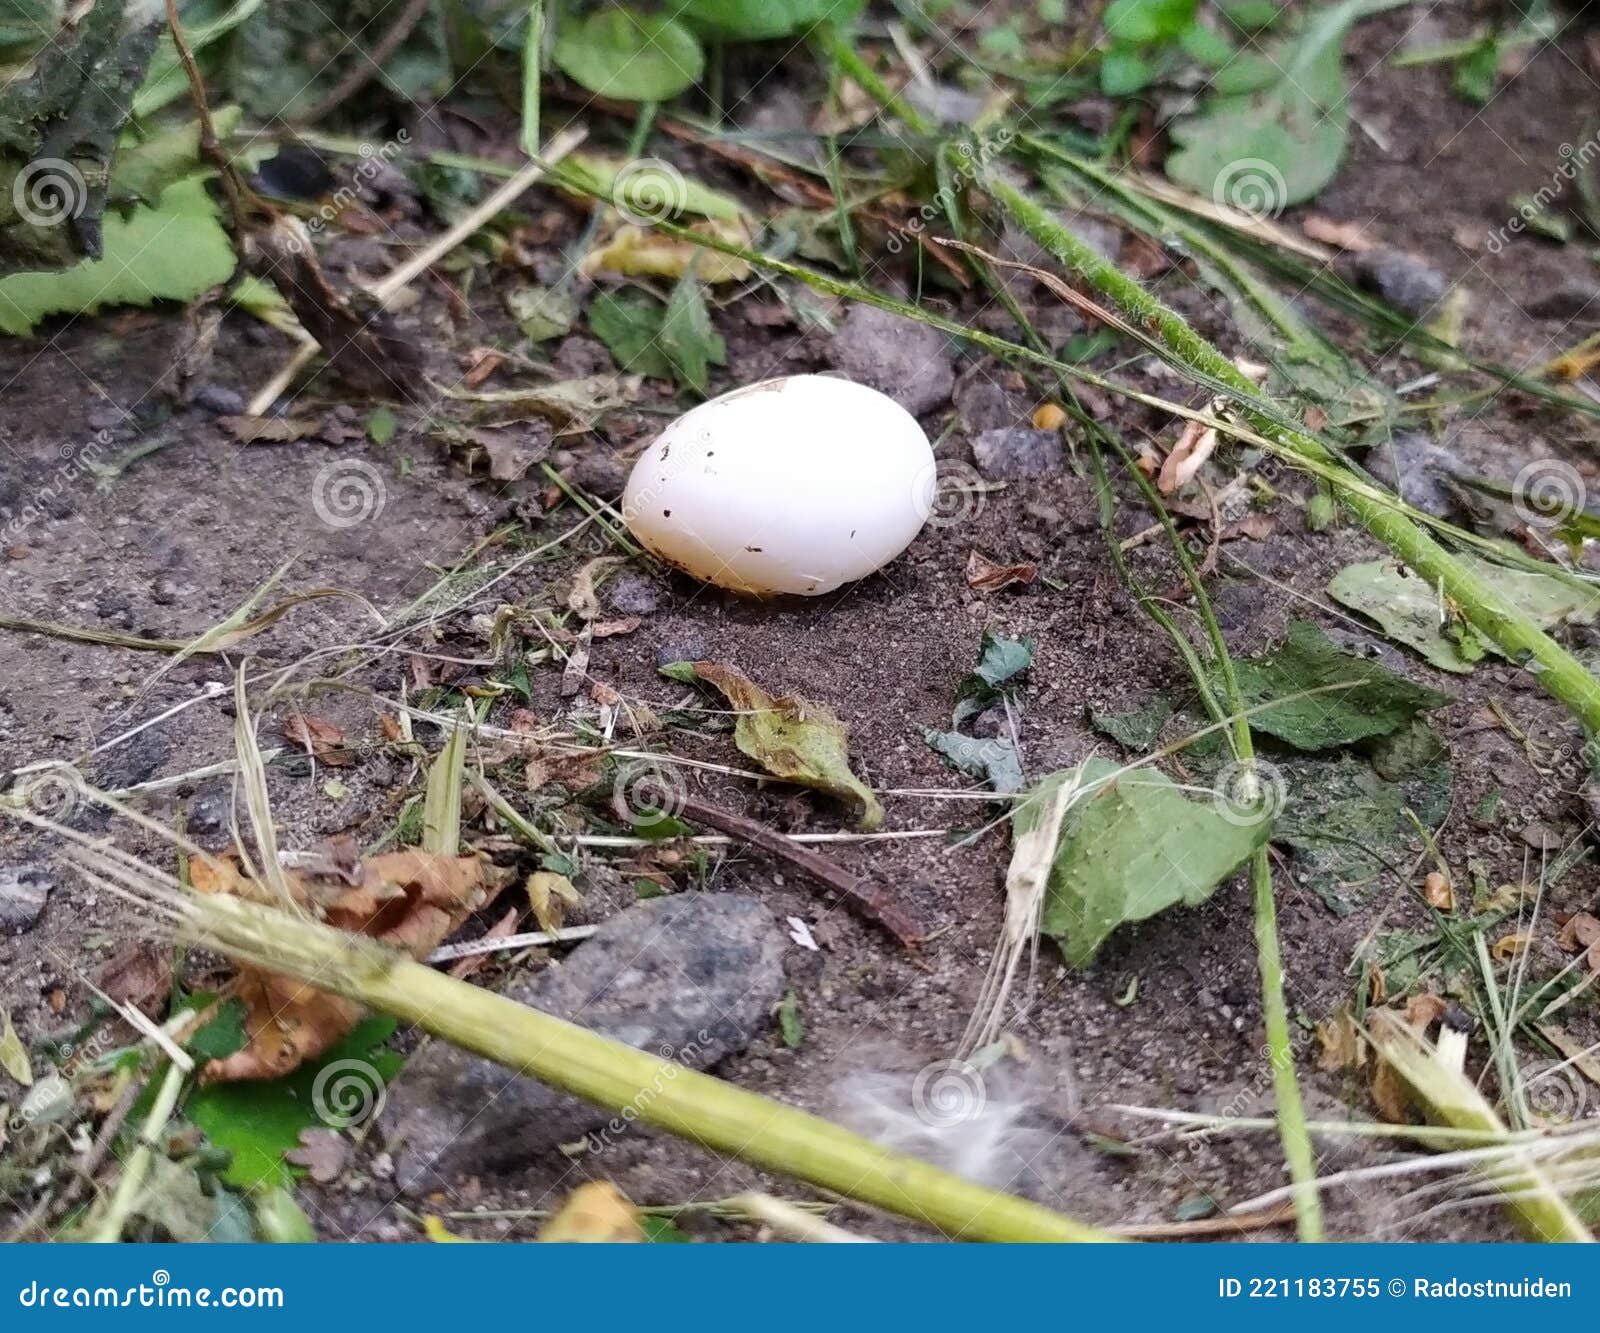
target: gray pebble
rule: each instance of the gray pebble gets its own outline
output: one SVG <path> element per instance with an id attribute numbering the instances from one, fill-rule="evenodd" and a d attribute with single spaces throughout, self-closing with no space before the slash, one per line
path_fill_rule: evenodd
<path id="1" fill-rule="evenodd" d="M 625 616 L 647 616 L 653 614 L 660 606 L 661 590 L 654 581 L 638 575 L 624 573 L 613 581 L 606 591 L 606 599 L 611 608 Z"/>
<path id="2" fill-rule="evenodd" d="M 53 877 L 45 866 L 34 864 L 0 867 L 0 932 L 19 933 L 30 928 L 41 915 L 54 882 Z"/>
<path id="3" fill-rule="evenodd" d="M 244 396 L 236 390 L 207 382 L 194 390 L 191 401 L 194 406 L 216 415 L 239 415 L 244 413 L 246 405 Z"/>
<path id="4" fill-rule="evenodd" d="M 691 662 L 708 660 L 709 654 L 702 640 L 687 640 L 665 643 L 657 649 L 655 657 L 657 667 L 664 667 L 679 662 Z"/>
<path id="5" fill-rule="evenodd" d="M 1448 478 L 1462 471 L 1461 463 L 1449 450 L 1435 443 L 1425 433 L 1413 431 L 1400 433 L 1388 444 L 1380 444 L 1365 458 L 1369 470 L 1393 489 L 1409 504 L 1441 517 L 1451 517 L 1456 507 L 1455 498 L 1448 484 Z"/>
<path id="6" fill-rule="evenodd" d="M 1066 466 L 1065 450 L 1059 432 L 1024 428 L 985 430 L 972 443 L 973 454 L 979 468 L 987 477 L 1011 480 L 1037 478 L 1060 473 Z"/>
<path id="7" fill-rule="evenodd" d="M 954 382 L 953 359 L 948 338 L 939 331 L 899 315 L 864 305 L 853 306 L 831 341 L 831 362 L 842 373 L 891 397 L 915 416 L 942 406 L 949 399 Z"/>
<path id="8" fill-rule="evenodd" d="M 1389 248 L 1380 248 L 1358 255 L 1354 262 L 1355 277 L 1360 285 L 1380 296 L 1394 308 L 1415 318 L 1424 317 L 1441 300 L 1448 288 L 1448 280 L 1424 258 L 1407 252 Z"/>
<path id="9" fill-rule="evenodd" d="M 752 898 L 689 892 L 637 904 L 609 920 L 565 962 L 508 986 L 508 997 L 692 1069 L 704 1069 L 746 1046 L 766 1023 L 783 990 L 784 937 L 769 910 Z M 625 1131 L 634 1118 L 611 1113 L 441 1041 L 424 1048 L 390 1089 L 380 1128 L 395 1158 L 395 1181 L 404 1190 L 435 1189 L 463 1175 L 507 1173 L 588 1133 L 600 1148 Z"/>

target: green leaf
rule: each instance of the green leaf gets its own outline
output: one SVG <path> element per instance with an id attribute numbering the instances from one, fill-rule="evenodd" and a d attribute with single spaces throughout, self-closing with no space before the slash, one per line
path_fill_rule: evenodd
<path id="1" fill-rule="evenodd" d="M 1287 205 L 1311 198 L 1333 178 L 1346 147 L 1350 120 L 1348 87 L 1341 64 L 1343 43 L 1355 22 L 1407 0 L 1345 0 L 1338 4 L 1312 8 L 1294 36 L 1276 44 L 1267 54 L 1274 67 L 1270 83 L 1247 93 L 1235 82 L 1221 86 L 1196 114 L 1174 123 L 1171 136 L 1178 148 L 1166 158 L 1165 171 L 1176 182 L 1210 198 L 1258 213 L 1275 213 Z M 1251 78 L 1259 77 L 1264 67 L 1254 64 Z"/>
<path id="2" fill-rule="evenodd" d="M 1173 39 L 1195 23 L 1197 0 L 1114 0 L 1104 11 L 1102 22 L 1108 34 L 1115 40 L 1137 45 L 1145 45 Z"/>
<path id="3" fill-rule="evenodd" d="M 1331 580 L 1327 588 L 1334 600 L 1374 620 L 1390 639 L 1415 649 L 1437 668 L 1456 673 L 1469 673 L 1486 652 L 1503 653 L 1442 603 L 1438 593 L 1428 582 L 1388 560 L 1349 565 Z M 1545 630 L 1562 624 L 1593 624 L 1600 601 L 1596 592 L 1532 570 L 1511 569 L 1462 553 L 1456 559 Z"/>
<path id="4" fill-rule="evenodd" d="M 55 313 L 92 313 L 103 307 L 127 304 L 148 306 L 158 299 L 189 301 L 230 278 L 236 264 L 231 244 L 202 180 L 193 179 L 170 186 L 162 193 L 158 206 L 136 208 L 125 218 L 112 214 L 105 218 L 102 257 L 59 272 L 14 274 L 0 279 L 0 333 L 26 335 L 40 319 Z"/>
<path id="5" fill-rule="evenodd" d="M 665 310 L 657 343 L 682 384 L 703 396 L 709 389 L 709 366 L 726 364 L 726 343 L 712 325 L 703 287 L 690 270 L 675 286 Z"/>
<path id="6" fill-rule="evenodd" d="M 1192 59 L 1201 64 L 1215 68 L 1223 67 L 1235 56 L 1235 49 L 1230 42 L 1212 29 L 1197 23 L 1185 29 L 1178 39 L 1179 48 Z"/>
<path id="7" fill-rule="evenodd" d="M 314 1227 L 289 1190 L 281 1186 L 259 1191 L 255 1197 L 256 1224 L 261 1240 L 268 1243 L 288 1243 L 292 1244 L 315 1243 L 317 1239 Z"/>
<path id="8" fill-rule="evenodd" d="M 747 211 L 739 201 L 673 169 L 669 177 L 665 166 L 653 171 L 642 169 L 640 164 L 650 165 L 647 159 L 622 160 L 573 153 L 561 163 L 554 174 L 558 182 L 570 183 L 576 190 L 616 199 L 643 216 L 655 217 L 691 214 L 721 221 L 738 222 L 747 219 Z"/>
<path id="9" fill-rule="evenodd" d="M 1141 753 L 1148 751 L 1174 713 L 1174 705 L 1167 696 L 1157 694 L 1141 708 L 1118 714 L 1105 713 L 1091 708 L 1089 714 L 1091 724 L 1098 730 L 1116 740 L 1128 750 Z"/>
<path id="10" fill-rule="evenodd" d="M 511 291 L 506 298 L 508 308 L 525 337 L 536 343 L 567 334 L 578 316 L 579 304 L 576 293 L 570 288 L 522 287 Z"/>
<path id="11" fill-rule="evenodd" d="M 369 412 L 364 423 L 365 432 L 372 443 L 381 447 L 391 443 L 398 429 L 400 419 L 391 407 L 380 405 Z"/>
<path id="12" fill-rule="evenodd" d="M 1155 76 L 1155 69 L 1152 63 L 1132 48 L 1118 46 L 1105 51 L 1100 64 L 1100 83 L 1102 92 L 1109 97 L 1125 97 L 1141 90 L 1152 82 Z"/>
<path id="13" fill-rule="evenodd" d="M 1452 76 L 1452 90 L 1466 100 L 1481 105 L 1487 104 L 1494 96 L 1500 59 L 1502 54 L 1500 42 L 1495 34 L 1489 33 L 1479 40 L 1470 51 L 1456 62 Z"/>
<path id="14" fill-rule="evenodd" d="M 1450 703 L 1450 696 L 1413 683 L 1377 663 L 1340 651 L 1315 624 L 1291 622 L 1286 642 L 1268 654 L 1234 663 L 1240 694 L 1247 710 L 1272 702 L 1276 705 L 1250 714 L 1251 730 L 1274 736 L 1301 750 L 1321 750 L 1391 734 L 1407 727 L 1418 714 Z"/>
<path id="15" fill-rule="evenodd" d="M 31 1087 L 34 1081 L 28 1054 L 14 1028 L 11 1016 L 8 1010 L 0 1008 L 0 1067 L 17 1083 L 23 1087 Z"/>
<path id="16" fill-rule="evenodd" d="M 244 1026 L 246 1007 L 242 1000 L 235 998 L 224 1003 L 213 1016 L 194 1033 L 187 1043 L 188 1052 L 199 1059 L 210 1061 L 224 1059 L 242 1049 L 249 1039 Z"/>
<path id="17" fill-rule="evenodd" d="M 579 23 L 565 24 L 551 54 L 556 65 L 583 87 L 599 95 L 634 101 L 668 100 L 697 83 L 704 70 L 704 55 L 694 34 L 670 17 L 641 15 L 621 6 L 598 9 Z"/>
<path id="18" fill-rule="evenodd" d="M 1284 12 L 1284 7 L 1276 0 L 1213 0 L 1214 6 L 1228 22 L 1243 31 L 1252 32 L 1272 26 Z"/>
<path id="19" fill-rule="evenodd" d="M 692 1238 L 669 1219 L 661 1216 L 646 1214 L 638 1219 L 646 1243 L 692 1243 Z"/>
<path id="20" fill-rule="evenodd" d="M 777 1007 L 776 1012 L 780 1033 L 786 1046 L 792 1049 L 798 1049 L 804 1042 L 804 1025 L 797 994 L 791 986 L 787 991 Z"/>
<path id="21" fill-rule="evenodd" d="M 717 35 L 741 41 L 767 40 L 790 35 L 819 23 L 848 24 L 862 11 L 866 0 L 674 0 L 668 12 Z"/>
<path id="22" fill-rule="evenodd" d="M 986 630 L 982 636 L 978 664 L 958 685 L 950 731 L 922 728 L 923 740 L 954 768 L 986 781 L 998 793 L 1020 792 L 1025 782 L 1019 757 L 1010 736 L 974 737 L 965 730 L 968 724 L 992 706 L 1000 703 L 1010 696 L 1033 661 L 1034 647 L 1032 639 L 1012 639 Z"/>
<path id="23" fill-rule="evenodd" d="M 133 100 L 133 115 L 141 121 L 172 101 L 189 93 L 188 78 L 170 32 L 164 29 L 160 34 L 143 82 Z M 181 17 L 185 42 L 192 54 L 196 54 L 249 18 L 266 0 L 203 0 L 198 4 L 183 5 Z"/>
<path id="24" fill-rule="evenodd" d="M 1148 767 L 1118 774 L 1119 765 L 1092 758 L 1078 768 L 1044 778 L 1017 811 L 1013 835 L 1020 840 L 1046 817 L 1063 784 L 1074 783 L 1081 788 L 1064 816 L 1048 880 L 1040 931 L 1056 939 L 1071 966 L 1086 967 L 1118 926 L 1147 919 L 1169 907 L 1201 903 L 1269 837 L 1271 820 L 1228 817 L 1214 803 L 1190 801 L 1166 775 Z"/>
<path id="25" fill-rule="evenodd" d="M 655 378 L 672 378 L 672 367 L 659 343 L 665 310 L 661 303 L 642 293 L 627 291 L 601 293 L 590 305 L 588 320 L 591 331 L 607 348 L 623 370 Z"/>
<path id="26" fill-rule="evenodd" d="M 1036 646 L 1031 639 L 1013 639 L 985 630 L 981 640 L 979 660 L 973 670 L 958 686 L 956 706 L 953 715 L 953 725 L 959 726 L 1001 700 L 1008 686 L 1020 683 L 1019 679 L 1031 666 Z"/>
<path id="27" fill-rule="evenodd" d="M 298 1146 L 301 1130 L 322 1124 L 313 1091 L 320 1073 L 341 1061 L 356 1062 L 365 1068 L 350 1071 L 366 1081 L 374 1098 L 403 1065 L 405 1057 L 381 1047 L 396 1028 L 395 1019 L 379 1015 L 363 1021 L 321 1059 L 303 1066 L 292 1074 L 277 1080 L 210 1084 L 197 1090 L 188 1100 L 186 1113 L 214 1145 L 232 1153 L 232 1162 L 222 1177 L 228 1184 L 241 1188 L 288 1185 L 295 1173 L 284 1161 L 284 1155 Z"/>
<path id="28" fill-rule="evenodd" d="M 974 737 L 957 730 L 943 731 L 925 727 L 921 732 L 926 743 L 955 770 L 966 773 L 985 782 L 997 793 L 1006 794 L 1022 790 L 1025 780 L 1019 756 L 1013 743 L 1008 737 L 997 736 L 985 738 Z"/>
<path id="29" fill-rule="evenodd" d="M 705 661 L 695 663 L 698 679 L 718 689 L 738 715 L 733 737 L 739 749 L 778 778 L 823 791 L 850 802 L 857 810 L 857 827 L 870 832 L 882 824 L 883 810 L 872 790 L 853 773 L 849 767 L 848 736 L 843 724 L 828 706 L 796 696 L 775 698 L 731 666 Z"/>

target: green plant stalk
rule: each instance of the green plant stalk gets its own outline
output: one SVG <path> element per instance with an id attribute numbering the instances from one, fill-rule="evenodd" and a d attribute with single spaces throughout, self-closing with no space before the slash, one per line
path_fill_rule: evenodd
<path id="1" fill-rule="evenodd" d="M 185 1070 L 174 1064 L 169 1066 L 140 1131 L 134 1149 L 126 1161 L 104 1218 L 90 1239 L 92 1243 L 117 1243 L 127 1219 L 143 1188 L 157 1143 L 157 1137 L 171 1118 L 185 1080 Z"/>
<path id="2" fill-rule="evenodd" d="M 1315 1157 L 1294 1064 L 1269 849 L 1264 844 L 1253 856 L 1251 866 L 1253 915 L 1268 1060 L 1271 1068 L 1278 1131 L 1293 1188 L 1297 1234 L 1302 1242 L 1320 1242 L 1323 1238 L 1321 1199 L 1316 1180 Z M 1207 631 L 1231 719 L 1233 752 L 1242 765 L 1254 764 L 1253 736 L 1231 656 L 1204 585 L 1160 495 L 1123 450 L 1125 464 L 1161 522 L 1195 598 L 1197 612 Z M 1207 687 L 1192 660 L 1192 648 L 1186 658 L 1203 693 Z M 1106 479 L 1098 447 L 1094 448 L 1098 478 Z"/>
<path id="3" fill-rule="evenodd" d="M 984 186 L 1014 222 L 1067 269 L 1113 303 L 1127 319 L 1159 340 L 1170 364 L 1226 386 L 1257 430 L 1293 455 L 1326 467 L 1343 503 L 1356 519 L 1406 563 L 1439 589 L 1470 623 L 1516 662 L 1533 668 L 1545 689 L 1569 708 L 1591 734 L 1600 733 L 1600 682 L 1531 620 L 1476 574 L 1460 564 L 1422 529 L 1392 507 L 1373 502 L 1365 491 L 1346 484 L 1353 479 L 1332 451 L 1310 435 L 1279 425 L 1253 383 L 1219 350 L 1139 284 L 1089 248 L 1023 192 L 991 174 Z"/>
<path id="4" fill-rule="evenodd" d="M 521 144 L 524 152 L 531 157 L 539 154 L 542 51 L 545 29 L 543 0 L 529 0 L 527 23 L 523 51 L 521 119 Z"/>
<path id="5" fill-rule="evenodd" d="M 1022 1199 L 987 1189 L 911 1157 L 895 1153 L 816 1117 L 451 978 L 369 941 L 239 899 L 211 894 L 183 898 L 188 934 L 214 948 L 392 1015 L 470 1051 L 616 1112 L 630 1111 L 646 1122 L 711 1149 L 935 1227 L 957 1239 L 999 1242 L 1091 1242 L 1115 1240 L 1110 1234 Z"/>

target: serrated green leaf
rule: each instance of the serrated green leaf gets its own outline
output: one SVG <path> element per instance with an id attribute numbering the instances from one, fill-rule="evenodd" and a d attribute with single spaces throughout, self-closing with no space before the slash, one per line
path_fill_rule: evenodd
<path id="1" fill-rule="evenodd" d="M 1251 730 L 1276 737 L 1301 750 L 1311 751 L 1338 747 L 1401 731 L 1420 713 L 1444 706 L 1451 696 L 1414 683 L 1374 662 L 1340 651 L 1315 624 L 1292 621 L 1285 642 L 1268 654 L 1234 663 L 1241 700 L 1250 712 Z"/>
<path id="2" fill-rule="evenodd" d="M 704 55 L 694 34 L 672 18 L 660 15 L 642 15 L 621 6 L 598 9 L 579 22 L 565 23 L 552 51 L 553 63 L 586 89 L 599 95 L 633 101 L 659 101 L 669 99 L 693 86 L 704 72 Z"/>
<path id="3" fill-rule="evenodd" d="M 579 305 L 576 293 L 570 288 L 524 287 L 511 291 L 506 298 L 507 306 L 525 337 L 536 343 L 566 334 L 570 330 L 578 315 Z"/>
<path id="4" fill-rule="evenodd" d="M 665 310 L 658 339 L 658 345 L 681 383 L 702 396 L 708 391 L 710 366 L 726 364 L 726 343 L 712 325 L 703 287 L 690 270 L 675 286 Z"/>
<path id="5" fill-rule="evenodd" d="M 588 320 L 591 331 L 607 348 L 623 370 L 655 378 L 671 378 L 672 367 L 659 343 L 665 310 L 661 303 L 643 293 L 627 291 L 603 292 L 590 305 Z"/>
<path id="6" fill-rule="evenodd" d="M 230 278 L 236 264 L 231 244 L 202 180 L 192 179 L 167 187 L 156 207 L 136 207 L 125 219 L 113 213 L 105 218 L 102 257 L 59 272 L 16 273 L 0 279 L 0 332 L 16 335 L 28 334 L 39 320 L 56 313 L 92 313 L 104 307 L 127 304 L 147 306 L 160 299 L 188 301 Z"/>
<path id="7" fill-rule="evenodd" d="M 1167 696 L 1158 694 L 1152 697 L 1143 707 L 1121 713 L 1106 713 L 1090 708 L 1089 713 L 1090 721 L 1095 728 L 1130 750 L 1141 753 L 1148 750 L 1174 713 L 1174 705 Z"/>
<path id="8" fill-rule="evenodd" d="M 1037 785 L 1017 813 L 1013 836 L 1024 838 L 1060 798 L 1063 784 L 1078 783 L 1080 791 L 1064 815 L 1047 885 L 1041 931 L 1057 940 L 1069 965 L 1086 967 L 1118 926 L 1144 920 L 1175 905 L 1193 906 L 1205 899 L 1269 837 L 1272 821 L 1225 815 L 1215 804 L 1189 800 L 1166 775 L 1147 767 L 1124 773 L 1107 760 L 1091 759 L 1076 769 L 1052 775 Z"/>

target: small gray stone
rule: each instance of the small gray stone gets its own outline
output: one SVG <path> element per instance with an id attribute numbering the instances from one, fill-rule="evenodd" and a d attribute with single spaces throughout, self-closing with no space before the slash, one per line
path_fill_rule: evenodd
<path id="1" fill-rule="evenodd" d="M 953 359 L 948 339 L 939 331 L 896 314 L 865 305 L 853 306 L 831 341 L 832 365 L 849 377 L 887 394 L 915 416 L 942 406 L 949 399 L 954 382 Z"/>
<path id="2" fill-rule="evenodd" d="M 563 471 L 568 480 L 597 498 L 608 501 L 620 498 L 626 486 L 629 469 L 620 459 L 610 453 L 596 449 L 589 449 L 575 454 L 571 466 Z"/>
<path id="3" fill-rule="evenodd" d="M 1020 396 L 1011 392 L 993 379 L 984 367 L 980 367 L 964 376 L 954 391 L 954 402 L 968 435 L 1022 425 L 1026 418 L 1027 406 Z"/>
<path id="4" fill-rule="evenodd" d="M 1009 480 L 1037 478 L 1061 473 L 1066 467 L 1065 450 L 1059 432 L 1024 428 L 985 430 L 973 441 L 972 448 L 978 467 L 986 477 Z"/>
<path id="5" fill-rule="evenodd" d="M 42 912 L 54 882 L 53 877 L 45 866 L 33 864 L 0 867 L 0 932 L 19 933 L 28 929 L 36 922 Z"/>
<path id="6" fill-rule="evenodd" d="M 236 390 L 207 382 L 194 390 L 191 399 L 192 405 L 215 415 L 239 415 L 244 413 L 246 405 L 243 395 Z"/>
<path id="7" fill-rule="evenodd" d="M 1397 492 L 1407 503 L 1440 517 L 1450 517 L 1456 509 L 1456 499 L 1447 480 L 1461 471 L 1461 464 L 1454 454 L 1433 442 L 1425 433 L 1410 431 L 1395 436 L 1391 444 L 1376 446 L 1365 459 L 1369 470 Z"/>
<path id="8" fill-rule="evenodd" d="M 622 574 L 606 589 L 606 598 L 610 607 L 624 616 L 647 616 L 653 614 L 659 607 L 661 595 L 660 587 L 654 581 L 635 574 Z"/>
<path id="9" fill-rule="evenodd" d="M 508 987 L 509 998 L 690 1068 L 703 1069 L 744 1048 L 767 1022 L 782 992 L 784 939 L 770 911 L 750 897 L 688 892 L 637 904 L 609 920 L 565 961 Z M 636 1116 L 616 1115 L 443 1042 L 426 1047 L 391 1088 L 380 1126 L 395 1159 L 395 1181 L 405 1190 L 435 1189 L 460 1175 L 509 1172 L 591 1131 L 604 1136 L 623 1132 Z"/>
<path id="10" fill-rule="evenodd" d="M 1389 248 L 1380 248 L 1358 255 L 1354 262 L 1354 274 L 1360 285 L 1380 296 L 1394 308 L 1415 318 L 1422 318 L 1441 300 L 1448 288 L 1448 280 L 1424 258 L 1407 252 Z"/>
<path id="11" fill-rule="evenodd" d="M 130 423 L 130 414 L 115 405 L 99 407 L 87 414 L 86 424 L 91 431 L 115 431 Z"/>

